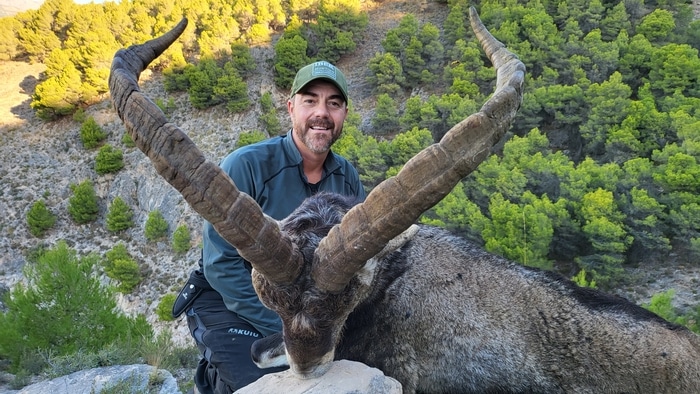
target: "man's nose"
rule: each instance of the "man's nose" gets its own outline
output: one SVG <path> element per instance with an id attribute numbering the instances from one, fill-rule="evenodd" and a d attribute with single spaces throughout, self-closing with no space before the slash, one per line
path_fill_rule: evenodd
<path id="1" fill-rule="evenodd" d="M 323 102 L 319 102 L 319 103 L 314 109 L 314 114 L 317 116 L 321 117 L 326 118 L 330 117 L 330 108 L 328 104 Z"/>

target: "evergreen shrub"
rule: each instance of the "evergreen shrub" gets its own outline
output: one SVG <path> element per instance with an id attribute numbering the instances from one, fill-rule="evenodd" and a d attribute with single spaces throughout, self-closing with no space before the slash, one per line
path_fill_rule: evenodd
<path id="1" fill-rule="evenodd" d="M 191 245 L 191 236 L 189 230 L 186 225 L 181 225 L 176 228 L 173 234 L 172 246 L 174 251 L 178 254 L 184 254 L 190 249 Z"/>
<path id="2" fill-rule="evenodd" d="M 96 148 L 98 146 L 106 139 L 107 135 L 103 130 L 97 123 L 93 117 L 88 117 L 82 124 L 80 130 L 80 139 L 83 144 L 85 148 L 90 149 Z"/>
<path id="3" fill-rule="evenodd" d="M 139 265 L 135 259 L 130 255 L 124 244 L 120 242 L 111 249 L 105 255 L 106 259 L 103 263 L 104 270 L 108 277 L 118 282 L 117 290 L 125 294 L 130 293 L 142 279 Z"/>
<path id="4" fill-rule="evenodd" d="M 168 224 L 158 209 L 150 212 L 147 220 L 145 224 L 145 237 L 150 241 L 156 241 L 165 238 L 167 234 L 168 228 Z"/>
<path id="5" fill-rule="evenodd" d="M 103 286 L 92 271 L 98 258 L 94 253 L 81 258 L 63 241 L 59 241 L 55 247 L 46 251 L 36 261 L 25 266 L 24 274 L 27 279 L 27 284 L 20 283 L 2 297 L 6 310 L 0 317 L 0 357 L 10 362 L 10 370 L 14 372 L 27 371 L 31 363 L 46 359 L 46 354 L 56 357 L 82 351 L 95 352 L 117 342 L 125 347 L 128 341 L 145 338 L 149 341 L 153 336 L 152 329 L 143 316 L 133 318 L 120 313 L 112 290 Z M 38 368 L 34 366 L 30 368 L 34 371 Z"/>
<path id="6" fill-rule="evenodd" d="M 47 231 L 53 227 L 56 221 L 56 216 L 47 208 L 43 199 L 40 199 L 33 204 L 27 214 L 27 221 L 30 233 L 36 237 L 42 237 Z"/>
<path id="7" fill-rule="evenodd" d="M 126 230 L 133 225 L 133 211 L 120 196 L 115 198 L 109 208 L 106 219 L 106 224 L 107 230 L 114 233 Z"/>
<path id="8" fill-rule="evenodd" d="M 109 144 L 105 144 L 100 148 L 95 161 L 95 169 L 98 174 L 103 175 L 107 173 L 116 173 L 124 167 L 122 149 L 114 148 Z"/>
<path id="9" fill-rule="evenodd" d="M 85 224 L 96 220 L 99 212 L 98 199 L 92 184 L 88 179 L 78 184 L 72 184 L 71 188 L 73 192 L 73 196 L 69 200 L 68 210 L 71 217 L 77 224 Z"/>

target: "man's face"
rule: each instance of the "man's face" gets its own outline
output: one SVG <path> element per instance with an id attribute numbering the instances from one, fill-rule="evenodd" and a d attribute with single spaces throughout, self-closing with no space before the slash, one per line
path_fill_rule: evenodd
<path id="1" fill-rule="evenodd" d="M 310 151 L 316 154 L 322 154 L 328 152 L 332 144 L 340 137 L 348 109 L 342 95 L 336 86 L 332 83 L 321 80 L 317 80 L 309 83 L 288 101 L 288 109 L 292 122 L 294 135 Z"/>

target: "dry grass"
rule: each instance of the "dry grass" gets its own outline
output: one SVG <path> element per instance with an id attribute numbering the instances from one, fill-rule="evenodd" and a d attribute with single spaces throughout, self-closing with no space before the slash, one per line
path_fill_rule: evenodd
<path id="1" fill-rule="evenodd" d="M 17 127 L 27 122 L 32 122 L 36 120 L 32 110 L 29 105 L 34 89 L 38 82 L 40 75 L 46 68 L 44 64 L 31 64 L 20 62 L 4 61 L 0 63 L 0 75 L 4 76 L 0 82 L 0 130 L 4 129 Z"/>

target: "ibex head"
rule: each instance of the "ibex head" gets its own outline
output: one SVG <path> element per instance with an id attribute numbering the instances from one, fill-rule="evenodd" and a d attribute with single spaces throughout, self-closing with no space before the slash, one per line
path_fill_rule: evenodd
<path id="1" fill-rule="evenodd" d="M 493 145 L 501 139 L 511 124 L 521 103 L 525 66 L 486 30 L 472 7 L 469 12 L 471 25 L 485 52 L 497 70 L 497 86 L 493 95 L 476 114 L 471 115 L 448 131 L 439 143 L 433 144 L 412 158 L 395 177 L 386 180 L 371 191 L 364 203 L 355 205 L 341 198 L 318 197 L 328 205 L 322 227 L 305 227 L 303 211 L 279 222 L 265 215 L 251 197 L 240 192 L 228 176 L 216 165 L 208 161 L 188 137 L 176 126 L 168 122 L 161 110 L 140 92 L 137 81 L 141 71 L 181 35 L 187 23 L 184 19 L 173 30 L 158 38 L 117 52 L 112 65 L 109 84 L 115 108 L 137 146 L 150 158 L 160 175 L 181 193 L 187 202 L 254 266 L 254 283 L 262 301 L 281 316 L 284 326 L 284 340 L 292 370 L 303 376 L 314 376 L 325 371 L 324 365 L 333 359 L 333 351 L 346 317 L 362 298 L 363 286 L 368 284 L 368 278 L 363 276 L 374 256 L 381 252 L 387 243 L 409 228 L 422 213 L 441 200 L 464 177 L 474 170 L 489 154 Z"/>

